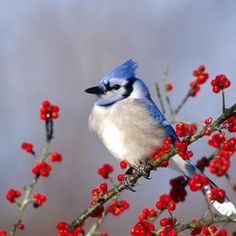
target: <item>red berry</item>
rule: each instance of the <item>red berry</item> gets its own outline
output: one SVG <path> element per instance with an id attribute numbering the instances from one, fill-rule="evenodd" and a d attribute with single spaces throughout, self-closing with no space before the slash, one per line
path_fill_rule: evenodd
<path id="1" fill-rule="evenodd" d="M 34 207 L 36 207 L 36 208 L 43 205 L 43 204 L 47 199 L 45 195 L 41 193 L 36 193 L 33 195 L 33 199 L 35 199 Z"/>
<path id="2" fill-rule="evenodd" d="M 108 187 L 107 183 L 103 182 L 105 183 L 101 183 L 99 187 L 101 188 L 99 189 L 103 192 L 101 193 L 107 193 L 108 191 Z"/>
<path id="3" fill-rule="evenodd" d="M 118 176 L 117 174 L 117 179 L 120 183 L 121 182 L 124 180 L 124 175 L 123 174 L 119 174 Z"/>
<path id="4" fill-rule="evenodd" d="M 7 231 L 3 229 L 0 229 L 0 236 L 7 236 Z"/>
<path id="5" fill-rule="evenodd" d="M 34 153 L 33 148 L 33 144 L 32 143 L 24 142 L 21 144 L 21 149 L 22 149 L 28 153 Z"/>
<path id="6" fill-rule="evenodd" d="M 25 226 L 23 223 L 19 223 L 18 222 L 17 227 L 19 230 L 22 230 L 26 227 Z"/>
<path id="7" fill-rule="evenodd" d="M 6 198 L 9 202 L 14 203 L 15 203 L 16 198 L 22 197 L 21 196 L 21 192 L 19 190 L 15 189 L 12 189 L 8 190 L 8 191 L 6 195 Z"/>
<path id="8" fill-rule="evenodd" d="M 61 154 L 57 152 L 53 152 L 50 156 L 50 161 L 53 162 L 61 162 L 62 160 L 62 155 Z"/>
<path id="9" fill-rule="evenodd" d="M 202 73 L 203 72 L 205 71 L 205 66 L 203 65 L 199 65 L 201 66 L 198 66 L 197 70 Z"/>
<path id="10" fill-rule="evenodd" d="M 45 162 L 40 162 L 36 164 L 32 169 L 32 173 L 37 176 L 39 176 L 48 177 L 50 173 L 51 169 L 51 166 Z"/>
<path id="11" fill-rule="evenodd" d="M 104 165 L 99 168 L 97 172 L 99 172 L 97 173 L 105 179 L 108 179 L 110 172 L 111 174 L 114 170 L 114 168 L 109 164 L 105 163 Z"/>
<path id="12" fill-rule="evenodd" d="M 171 83 L 167 83 L 165 86 L 166 91 L 169 92 L 173 90 L 173 84 Z"/>
<path id="13" fill-rule="evenodd" d="M 127 161 L 126 160 L 122 160 L 120 163 L 121 170 L 122 169 L 126 169 L 128 165 Z"/>

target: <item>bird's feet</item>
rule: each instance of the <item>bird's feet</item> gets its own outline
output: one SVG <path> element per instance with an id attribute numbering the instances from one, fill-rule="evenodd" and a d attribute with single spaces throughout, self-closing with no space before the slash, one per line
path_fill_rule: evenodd
<path id="1" fill-rule="evenodd" d="M 129 180 L 129 176 L 126 176 L 126 177 L 123 182 L 124 188 L 133 192 L 137 192 L 136 191 L 134 188 L 135 184 Z"/>
<path id="2" fill-rule="evenodd" d="M 129 176 L 129 175 L 136 174 L 140 175 L 147 179 L 151 179 L 150 176 L 150 171 L 148 172 L 146 172 L 145 167 L 149 162 L 149 160 L 145 160 L 144 162 L 139 162 L 141 163 L 137 166 L 135 167 L 131 167 L 124 173 Z"/>

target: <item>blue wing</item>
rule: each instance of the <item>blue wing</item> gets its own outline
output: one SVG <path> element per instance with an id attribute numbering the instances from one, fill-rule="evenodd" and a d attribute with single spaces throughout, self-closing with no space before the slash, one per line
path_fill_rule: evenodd
<path id="1" fill-rule="evenodd" d="M 167 120 L 166 118 L 156 105 L 151 98 L 149 98 L 148 107 L 149 111 L 151 116 L 161 124 L 166 131 L 168 135 L 172 140 L 174 142 L 180 139 L 178 137 L 175 132 L 175 131 L 172 126 Z"/>

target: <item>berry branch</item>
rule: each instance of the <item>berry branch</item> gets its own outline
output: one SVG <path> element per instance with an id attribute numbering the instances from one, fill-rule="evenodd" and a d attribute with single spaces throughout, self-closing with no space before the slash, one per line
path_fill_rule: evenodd
<path id="1" fill-rule="evenodd" d="M 204 84 L 209 77 L 209 74 L 205 72 L 205 66 L 203 65 L 199 65 L 197 69 L 193 71 L 193 75 L 196 79 L 190 82 L 189 86 L 190 88 L 185 96 L 177 107 L 173 112 L 173 114 L 171 118 L 171 120 L 174 120 L 177 115 L 182 108 L 188 100 L 191 97 L 195 97 L 200 90 L 201 89 L 201 85 Z"/>
<path id="2" fill-rule="evenodd" d="M 40 175 L 35 175 L 32 180 L 29 186 L 24 189 L 24 195 L 22 200 L 20 201 L 22 202 L 17 202 L 18 208 L 18 214 L 16 220 L 11 229 L 9 233 L 10 236 L 14 236 L 16 233 L 18 227 L 19 229 L 19 224 L 21 228 L 22 226 L 22 222 L 25 210 L 28 204 L 36 202 L 32 199 L 32 194 L 35 187 L 39 179 Z M 49 154 L 49 146 L 51 139 L 47 140 L 44 145 L 44 147 L 39 159 L 38 163 L 43 162 L 46 160 Z"/>
<path id="3" fill-rule="evenodd" d="M 82 224 L 95 212 L 105 203 L 108 201 L 113 197 L 119 194 L 124 190 L 126 189 L 126 184 L 127 182 L 134 186 L 136 183 L 138 179 L 142 177 L 142 175 L 139 171 L 125 178 L 125 181 L 124 181 L 117 186 L 112 189 L 107 193 L 102 196 L 95 204 L 89 207 L 79 216 L 72 222 L 69 226 L 71 230 L 75 229 L 77 226 Z M 154 170 L 159 166 L 165 161 L 166 161 L 175 155 L 179 151 L 177 147 L 172 146 L 169 151 L 169 152 L 165 154 L 160 156 L 158 159 L 151 162 L 145 163 L 143 167 L 146 173 L 148 173 L 152 170 Z M 218 130 L 223 122 L 225 121 L 233 115 L 236 114 L 236 103 L 229 108 L 225 110 L 222 115 L 217 118 L 208 128 L 209 129 L 213 132 Z M 184 141 L 188 142 L 189 144 L 192 143 L 205 136 L 205 128 L 187 137 Z M 223 217 L 223 221 L 225 222 L 225 218 Z"/>
<path id="4" fill-rule="evenodd" d="M 217 216 L 213 217 L 210 219 L 201 219 L 201 220 L 188 223 L 184 224 L 178 224 L 175 228 L 177 232 L 181 232 L 186 230 L 189 229 L 194 229 L 199 226 L 209 226 L 216 223 L 224 223 L 231 222 L 236 220 L 236 214 L 234 214 L 228 217 L 222 216 Z"/>
<path id="5" fill-rule="evenodd" d="M 41 176 L 44 177 L 48 177 L 51 170 L 51 166 L 45 162 L 50 155 L 51 162 L 60 162 L 62 159 L 61 155 L 57 152 L 49 153 L 49 147 L 51 142 L 53 138 L 53 119 L 58 118 L 59 108 L 57 105 L 53 105 L 47 101 L 43 101 L 40 112 L 40 117 L 45 123 L 45 127 L 46 133 L 45 142 L 41 153 L 38 157 L 35 153 L 33 149 L 33 144 L 29 143 L 22 143 L 21 148 L 26 152 L 33 155 L 36 159 L 36 163 L 32 169 L 33 178 L 32 178 L 31 182 L 28 186 L 23 188 L 23 197 L 21 192 L 15 189 L 10 189 L 7 193 L 6 197 L 8 201 L 12 203 L 16 203 L 18 209 L 16 219 L 8 233 L 4 230 L 0 230 L 0 235 L 3 236 L 9 235 L 10 236 L 15 236 L 18 229 L 23 230 L 25 226 L 23 223 L 23 219 L 25 211 L 28 205 L 31 204 L 36 208 L 43 205 L 47 198 L 44 194 L 38 193 L 33 193 L 34 190 Z M 21 198 L 20 201 L 16 198 Z"/>

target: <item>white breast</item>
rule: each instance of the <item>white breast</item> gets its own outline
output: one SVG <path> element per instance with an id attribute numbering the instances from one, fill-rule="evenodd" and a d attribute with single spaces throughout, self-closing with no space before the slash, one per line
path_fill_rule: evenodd
<path id="1" fill-rule="evenodd" d="M 137 165 L 141 159 L 149 158 L 162 144 L 162 142 L 166 135 L 165 130 L 161 128 L 160 124 L 150 116 L 146 108 L 138 104 L 132 99 L 125 99 L 108 107 L 94 106 L 89 119 L 89 124 L 91 129 L 96 131 L 108 150 L 116 157 L 120 159 L 125 159 L 132 165 Z"/>

